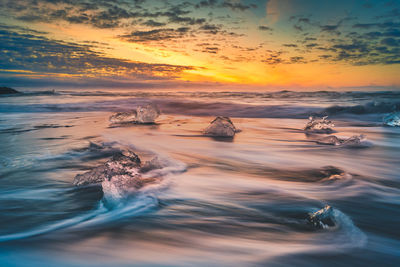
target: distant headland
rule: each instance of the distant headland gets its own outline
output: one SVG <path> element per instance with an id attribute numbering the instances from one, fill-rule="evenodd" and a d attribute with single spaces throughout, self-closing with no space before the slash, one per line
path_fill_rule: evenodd
<path id="1" fill-rule="evenodd" d="M 11 94 L 20 94 L 20 92 L 14 89 L 7 87 L 0 87 L 0 95 Z"/>

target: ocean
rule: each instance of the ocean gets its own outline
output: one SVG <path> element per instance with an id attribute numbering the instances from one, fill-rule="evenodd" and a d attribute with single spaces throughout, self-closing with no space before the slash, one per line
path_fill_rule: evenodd
<path id="1" fill-rule="evenodd" d="M 0 96 L 0 266 L 284 266 L 400 266 L 400 127 L 383 126 L 383 119 L 387 114 L 400 110 L 400 91 L 374 92 L 297 92 L 291 91 L 269 92 L 203 92 L 148 90 L 77 90 L 29 91 L 19 95 Z M 157 156 L 167 166 L 154 173 L 161 179 L 122 199 L 111 207 L 104 204 L 102 188 L 98 186 L 75 187 L 72 182 L 75 176 L 98 166 L 124 148 L 136 152 L 144 163 Z M 362 134 L 366 137 L 362 147 L 319 145 L 315 139 L 323 135 L 307 134 L 303 130 L 310 116 L 327 116 L 335 124 L 334 135 L 343 139 Z M 114 112 L 127 111 L 148 103 L 157 104 L 162 114 L 153 125 L 111 125 L 108 119 Z M 216 116 L 229 116 L 240 132 L 232 139 L 220 139 L 203 136 L 203 131 Z M 319 229 L 311 227 L 307 221 L 308 214 L 318 211 L 326 205 L 331 205 L 336 226 Z"/>

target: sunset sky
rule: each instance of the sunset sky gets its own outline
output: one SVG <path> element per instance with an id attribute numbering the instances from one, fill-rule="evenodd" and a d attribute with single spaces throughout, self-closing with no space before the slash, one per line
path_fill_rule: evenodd
<path id="1" fill-rule="evenodd" d="M 371 1 L 365 0 L 338 0 L 332 1 L 310 0 L 201 0 L 189 1 L 111 0 L 0 0 L 0 85 L 23 87 L 57 86 L 62 87 L 79 86 L 88 87 L 143 88 L 191 87 L 256 88 L 260 89 L 283 88 L 287 89 L 306 88 L 322 89 L 331 88 L 400 88 L 400 0 Z"/>

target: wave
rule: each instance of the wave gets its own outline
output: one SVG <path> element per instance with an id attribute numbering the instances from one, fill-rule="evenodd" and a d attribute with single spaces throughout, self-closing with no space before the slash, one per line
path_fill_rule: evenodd
<path id="1" fill-rule="evenodd" d="M 331 243 L 334 249 L 340 249 L 359 248 L 364 246 L 367 242 L 367 236 L 356 226 L 354 224 L 350 217 L 349 217 L 338 209 L 333 209 L 333 215 L 335 222 L 336 220 L 337 225 L 332 228 L 337 231 L 330 237 Z M 320 240 L 325 244 L 326 244 L 326 240 Z M 329 228 L 326 230 L 330 231 L 333 229 Z"/>
<path id="2" fill-rule="evenodd" d="M 84 221 L 89 220 L 94 217 L 103 212 L 105 212 L 100 208 L 94 211 L 90 212 L 87 214 L 60 221 L 53 224 L 48 225 L 40 227 L 36 229 L 23 232 L 5 235 L 1 235 L 0 238 L 0 242 L 3 242 L 15 240 L 28 238 L 48 233 L 58 230 L 70 227 Z"/>
<path id="3" fill-rule="evenodd" d="M 400 97 L 400 92 L 396 91 L 347 91 L 343 92 L 331 91 L 291 91 L 287 90 L 272 92 L 247 92 L 239 91 L 201 92 L 194 92 L 188 91 L 176 92 L 160 91 L 162 92 L 130 91 L 98 91 L 58 91 L 60 94 L 76 96 L 100 96 L 141 97 L 179 97 L 210 98 L 269 98 L 274 99 L 285 98 L 318 98 L 341 99 L 345 98 L 348 99 L 382 98 L 396 98 Z"/>
<path id="4" fill-rule="evenodd" d="M 4 242 L 29 238 L 50 233 L 55 231 L 69 228 L 74 230 L 92 226 L 106 225 L 112 221 L 118 221 L 124 218 L 131 218 L 145 213 L 158 206 L 158 202 L 156 198 L 150 195 L 142 194 L 121 205 L 116 206 L 113 210 L 107 207 L 100 201 L 97 208 L 85 214 L 80 215 L 51 224 L 45 225 L 35 229 L 18 233 L 3 235 L 0 236 L 0 242 Z"/>
<path id="5" fill-rule="evenodd" d="M 0 97 L 8 97 L 6 98 L 13 97 L 18 97 L 35 96 L 42 96 L 55 95 L 59 95 L 59 93 L 54 90 L 50 90 L 46 91 L 35 91 L 19 92 L 14 94 L 0 95 Z"/>
<path id="6" fill-rule="evenodd" d="M 25 113 L 58 112 L 124 112 L 133 110 L 138 106 L 153 103 L 157 104 L 164 114 L 173 114 L 195 116 L 221 116 L 251 118 L 306 118 L 311 115 L 326 116 L 337 116 L 349 114 L 355 115 L 379 114 L 400 111 L 400 93 L 390 92 L 380 93 L 380 96 L 387 96 L 388 98 L 368 102 L 364 104 L 352 105 L 346 105 L 340 104 L 328 107 L 324 107 L 325 103 L 323 98 L 319 98 L 318 105 L 305 101 L 301 101 L 301 97 L 308 96 L 306 92 L 291 92 L 289 93 L 298 96 L 295 102 L 287 102 L 279 104 L 275 103 L 263 103 L 255 104 L 228 102 L 229 98 L 226 94 L 220 93 L 219 97 L 212 97 L 210 101 L 200 100 L 201 96 L 194 99 L 187 99 L 178 95 L 171 97 L 174 95 L 163 94 L 169 98 L 156 97 L 158 94 L 147 95 L 147 93 L 140 94 L 130 93 L 124 94 L 127 98 L 98 101 L 90 101 L 66 103 L 49 103 L 21 104 L 17 102 L 0 104 L 0 113 Z M 362 103 L 367 99 L 374 99 L 374 93 L 361 93 L 355 94 L 352 92 L 351 96 L 363 98 Z M 234 95 L 240 96 L 242 100 L 247 97 L 251 97 L 259 95 L 258 99 L 262 98 L 264 93 L 235 93 Z M 345 96 L 346 93 L 328 92 L 323 94 Z M 208 93 L 203 96 L 212 96 L 219 93 Z M 353 99 L 349 101 L 342 101 L 339 103 L 352 103 Z M 288 92 L 284 92 L 277 95 L 288 94 Z M 119 95 L 111 93 L 108 95 Z M 281 99 L 286 99 L 283 95 Z"/>
<path id="7" fill-rule="evenodd" d="M 304 118 L 321 110 L 321 108 L 313 107 L 282 105 L 259 105 L 241 104 L 218 102 L 206 102 L 183 100 L 179 101 L 164 99 L 157 99 L 151 102 L 157 104 L 164 114 L 179 114 L 195 116 L 222 116 L 237 117 L 260 118 Z M 150 102 L 148 99 L 129 98 L 127 99 L 104 101 L 74 103 L 54 104 L 16 104 L 12 105 L 8 104 L 0 104 L 0 113 L 30 113 L 53 112 L 91 112 L 95 111 L 110 112 L 118 112 L 131 111 L 140 105 L 144 105 Z"/>
<path id="8" fill-rule="evenodd" d="M 300 238 L 299 239 L 293 238 L 293 242 L 296 243 L 296 247 L 285 251 L 279 251 L 269 259 L 269 262 L 278 262 L 280 266 L 285 261 L 292 256 L 297 255 L 315 255 L 314 253 L 322 255 L 325 253 L 338 253 L 347 251 L 350 249 L 357 249 L 365 247 L 367 244 L 368 239 L 366 234 L 357 227 L 353 222 L 350 217 L 337 209 L 333 209 L 333 220 L 337 223 L 333 226 L 321 229 L 316 229 L 308 235 L 304 239 Z M 287 264 L 290 265 L 299 265 L 297 264 Z"/>
<path id="9" fill-rule="evenodd" d="M 159 206 L 157 195 L 159 191 L 166 188 L 169 184 L 168 175 L 186 171 L 186 165 L 180 162 L 165 158 L 159 160 L 165 165 L 161 168 L 151 169 L 142 176 L 145 178 L 164 176 L 159 182 L 147 185 L 139 190 L 134 194 L 130 194 L 118 199 L 118 201 L 111 203 L 103 198 L 98 203 L 97 208 L 87 213 L 78 215 L 74 217 L 63 220 L 50 224 L 44 225 L 35 229 L 18 233 L 3 235 L 0 236 L 0 242 L 5 242 L 15 240 L 24 239 L 46 234 L 60 230 L 68 229 L 74 231 L 84 230 L 88 227 L 103 227 L 109 225 L 110 222 L 115 222 L 141 215 L 154 209 Z M 110 149 L 114 150 L 113 144 L 108 143 L 98 144 L 92 143 L 76 152 L 71 153 L 97 153 L 104 149 L 108 150 Z M 41 190 L 33 190 L 39 192 L 33 192 L 25 191 L 19 193 L 25 197 L 28 195 L 43 195 L 45 191 Z M 75 189 L 71 189 L 78 193 L 79 188 Z M 15 191 L 13 195 L 15 198 Z"/>
<path id="10" fill-rule="evenodd" d="M 6 95 L 9 97 L 34 96 L 42 96 L 46 95 L 63 96 L 92 97 L 104 96 L 105 97 L 125 97 L 148 98 L 183 98 L 181 97 L 189 98 L 234 99 L 280 99 L 315 98 L 345 100 L 385 99 L 393 99 L 400 98 L 400 91 L 345 91 L 343 92 L 323 90 L 319 91 L 294 91 L 286 90 L 271 92 L 259 92 L 237 91 L 223 91 L 211 92 L 205 91 L 201 92 L 185 91 L 171 92 L 166 90 L 164 91 L 122 90 L 88 90 L 84 91 L 72 90 L 48 90 L 46 91 L 27 91 L 14 95 Z"/>
<path id="11" fill-rule="evenodd" d="M 388 113 L 393 112 L 400 111 L 400 101 L 395 101 L 391 102 L 389 101 L 383 102 L 379 102 L 373 101 L 367 103 L 363 105 L 345 106 L 336 105 L 327 108 L 322 111 L 320 115 L 327 115 L 350 114 L 355 114 L 359 115 L 366 114 L 371 114 Z"/>

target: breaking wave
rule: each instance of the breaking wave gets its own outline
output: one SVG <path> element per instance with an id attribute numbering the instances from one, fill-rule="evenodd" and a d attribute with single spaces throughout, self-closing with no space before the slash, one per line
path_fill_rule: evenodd
<path id="1" fill-rule="evenodd" d="M 327 115 L 347 114 L 346 113 L 352 114 L 356 114 L 360 115 L 364 114 L 385 113 L 400 111 L 400 101 L 386 102 L 378 102 L 372 101 L 374 102 L 369 102 L 363 105 L 345 106 L 337 106 L 339 105 L 329 107 L 325 109 L 322 113 L 322 114 Z"/>

